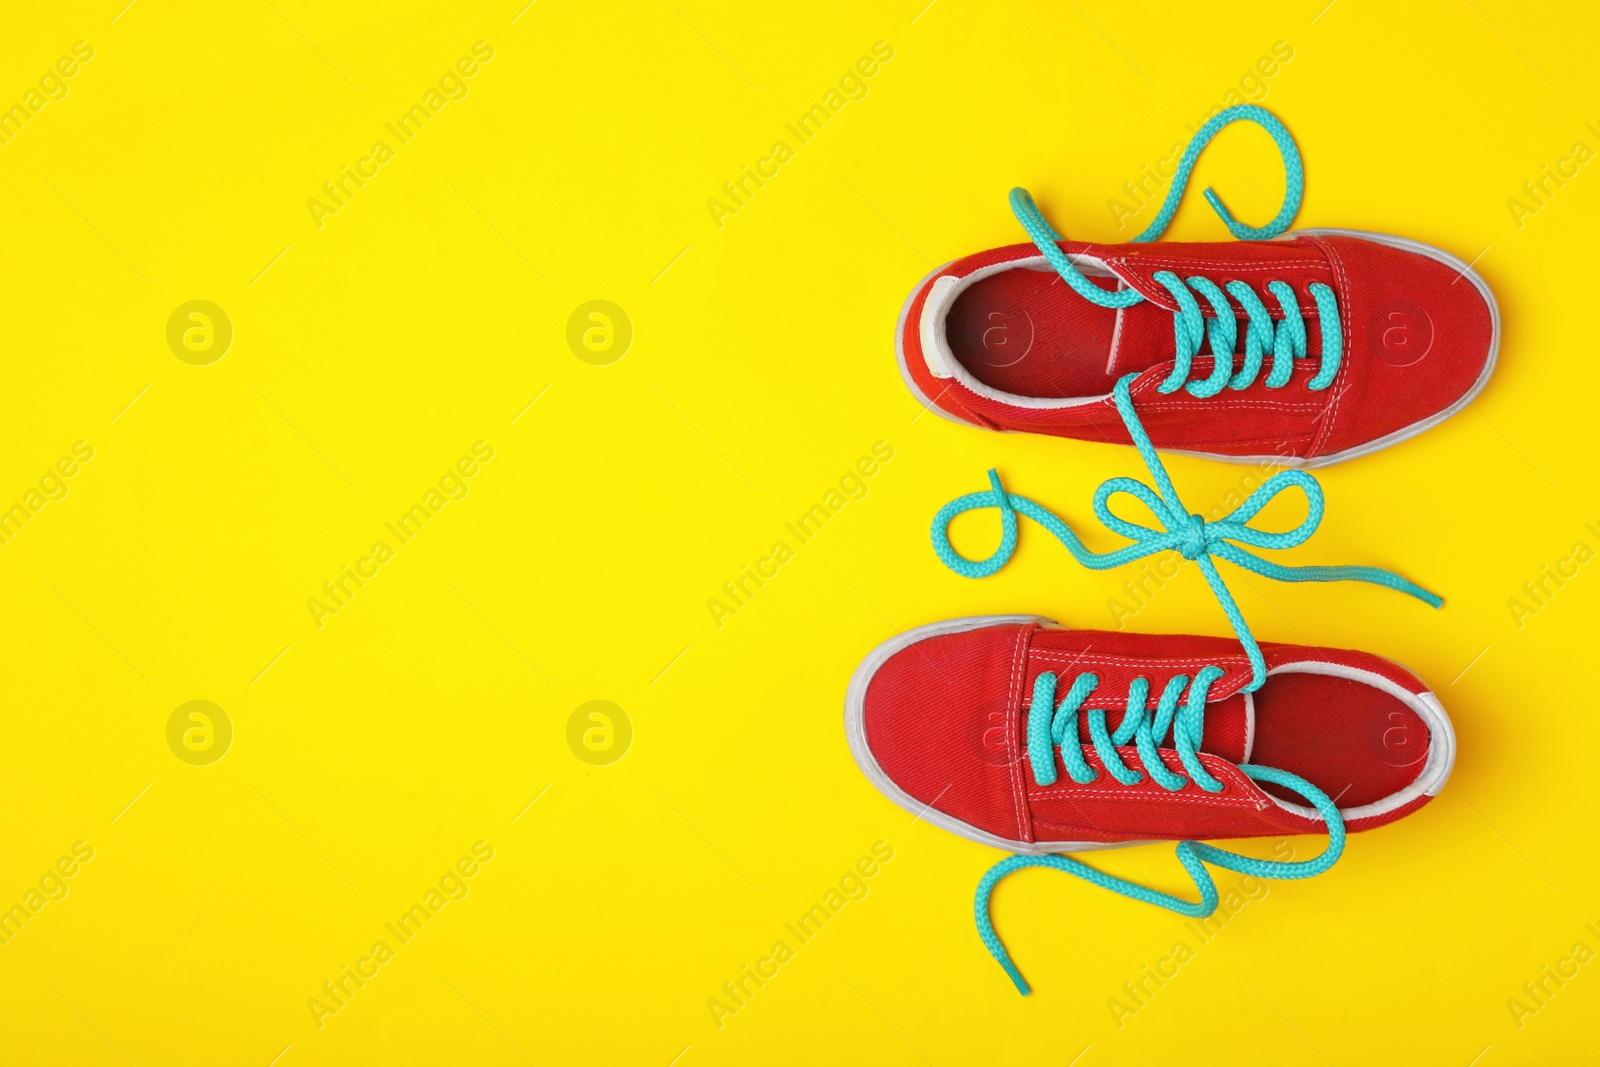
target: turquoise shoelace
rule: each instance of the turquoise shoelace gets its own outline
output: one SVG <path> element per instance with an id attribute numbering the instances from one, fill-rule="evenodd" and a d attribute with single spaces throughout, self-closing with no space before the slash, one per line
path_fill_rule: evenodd
<path id="1" fill-rule="evenodd" d="M 1096 490 L 1093 507 L 1100 522 L 1132 543 L 1112 552 L 1095 553 L 1055 514 L 1028 498 L 1005 492 L 995 471 L 989 471 L 991 489 L 959 497 L 940 509 L 933 520 L 932 541 L 939 558 L 956 573 L 975 578 L 994 574 L 1010 560 L 1018 542 L 1018 513 L 1047 528 L 1086 568 L 1106 569 L 1171 549 L 1198 564 L 1246 653 L 1253 675 L 1242 691 L 1253 692 L 1266 682 L 1265 658 L 1211 558 L 1213 554 L 1260 575 L 1284 582 L 1358 580 L 1404 592 L 1438 609 L 1442 598 L 1391 572 L 1367 566 L 1282 566 L 1240 547 L 1279 549 L 1302 545 L 1319 527 L 1325 506 L 1319 482 L 1304 471 L 1278 471 L 1222 520 L 1208 521 L 1186 510 L 1133 408 L 1129 388 L 1137 374 L 1120 378 L 1113 391 L 1116 407 L 1157 488 L 1126 477 L 1111 478 Z M 1068 855 L 1014 855 L 997 863 L 980 881 L 975 902 L 976 923 L 985 946 L 1024 995 L 1030 991 L 993 928 L 989 902 L 997 882 L 1018 869 L 1039 866 L 1064 871 L 1127 897 L 1196 918 L 1212 914 L 1219 898 L 1205 863 L 1263 878 L 1306 878 L 1327 870 L 1341 855 L 1346 832 L 1337 808 L 1322 791 L 1298 776 L 1272 767 L 1242 764 L 1238 768 L 1254 780 L 1274 783 L 1301 794 L 1328 826 L 1329 844 L 1321 855 L 1306 861 L 1268 861 L 1242 856 L 1194 840 L 1179 841 L 1175 852 L 1201 897 L 1193 902 L 1106 874 Z M 1184 788 L 1189 781 L 1164 766 L 1157 748 L 1170 729 L 1178 759 L 1198 788 L 1214 793 L 1224 787 L 1199 761 L 1206 696 L 1224 670 L 1208 664 L 1190 678 L 1181 674 L 1165 682 L 1153 719 L 1147 715 L 1149 681 L 1141 677 L 1131 685 L 1124 714 L 1115 732 L 1110 732 L 1104 709 L 1089 709 L 1090 741 L 1099 761 L 1117 782 L 1133 786 L 1148 776 L 1170 792 Z M 1047 787 L 1058 780 L 1053 752 L 1059 750 L 1068 775 L 1081 785 L 1095 779 L 1076 734 L 1079 715 L 1099 681 L 1092 673 L 1079 674 L 1056 707 L 1057 676 L 1047 672 L 1035 681 L 1027 727 L 1027 750 L 1036 783 Z M 971 560 L 958 553 L 949 540 L 949 525 L 960 514 L 989 507 L 1001 510 L 1002 542 L 987 560 Z M 1293 485 L 1301 489 L 1307 499 L 1308 517 L 1291 531 L 1259 531 L 1248 524 L 1273 497 Z M 1112 512 L 1108 500 L 1120 491 L 1143 501 L 1164 529 L 1156 529 L 1121 519 Z M 1144 773 L 1129 767 L 1116 750 L 1133 740 Z"/>
<path id="2" fill-rule="evenodd" d="M 1264 384 L 1274 390 L 1289 383 L 1295 360 L 1307 357 L 1307 333 L 1299 302 L 1290 286 L 1279 279 L 1265 284 L 1284 316 L 1277 323 L 1250 285 L 1234 279 L 1221 286 L 1201 275 L 1182 279 L 1169 270 L 1151 275 L 1179 304 L 1174 316 L 1175 366 L 1156 391 L 1168 395 L 1182 387 L 1198 398 L 1214 397 L 1225 387 L 1240 391 L 1257 381 L 1266 352 L 1272 352 L 1272 366 Z M 1268 240 L 1284 232 L 1297 214 L 1304 192 L 1303 164 L 1297 147 L 1286 127 L 1271 113 L 1255 105 L 1240 105 L 1220 111 L 1198 131 L 1185 150 L 1159 214 L 1133 241 L 1140 244 L 1160 238 L 1175 215 L 1198 157 L 1219 131 L 1237 121 L 1252 121 L 1266 130 L 1278 146 L 1286 172 L 1286 197 L 1276 217 L 1263 227 L 1251 227 L 1237 221 L 1210 187 L 1203 193 L 1235 238 Z M 1013 213 L 1051 265 L 1077 294 L 1100 307 L 1125 308 L 1147 299 L 1133 288 L 1107 292 L 1089 280 L 1055 242 L 1061 239 L 1039 210 L 1027 190 L 1019 187 L 1009 193 Z M 1335 381 L 1342 358 L 1342 325 L 1336 296 L 1329 286 L 1315 282 L 1306 287 L 1316 306 L 1322 345 L 1319 369 L 1306 385 L 1312 390 L 1325 390 Z M 1238 338 L 1236 317 L 1224 291 L 1236 299 L 1247 316 L 1244 361 L 1237 371 L 1232 358 Z M 1214 362 L 1212 373 L 1201 381 L 1187 381 L 1203 340 L 1209 340 Z M 1214 316 L 1206 319 L 1195 297 L 1196 292 L 1209 304 Z"/>

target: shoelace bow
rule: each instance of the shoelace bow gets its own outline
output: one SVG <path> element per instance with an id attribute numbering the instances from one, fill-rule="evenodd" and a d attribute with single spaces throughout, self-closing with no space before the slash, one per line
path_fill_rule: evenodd
<path id="1" fill-rule="evenodd" d="M 1265 664 L 1258 645 L 1211 558 L 1215 555 L 1261 576 L 1287 582 L 1358 580 L 1403 592 L 1438 609 L 1443 599 L 1392 572 L 1369 566 L 1286 566 L 1268 561 L 1240 546 L 1267 549 L 1293 548 L 1305 542 L 1318 529 L 1325 510 L 1321 485 L 1307 471 L 1277 471 L 1223 519 L 1209 521 L 1185 508 L 1133 408 L 1129 387 L 1137 374 L 1122 377 L 1113 388 L 1114 403 L 1141 458 L 1149 469 L 1156 489 L 1129 477 L 1115 477 L 1099 485 L 1093 500 L 1094 513 L 1104 525 L 1133 543 L 1105 554 L 1090 550 L 1063 520 L 1031 499 L 1005 491 L 995 470 L 988 471 L 990 489 L 961 496 L 942 507 L 933 520 L 932 541 L 940 560 L 958 574 L 975 578 L 993 575 L 1010 560 L 1018 542 L 1018 514 L 1028 517 L 1051 533 L 1086 567 L 1102 571 L 1163 551 L 1174 550 L 1197 563 L 1246 652 L 1253 671 L 1247 691 L 1258 689 L 1265 679 Z M 969 560 L 952 547 L 948 527 L 961 513 L 994 507 L 1001 511 L 1002 538 L 995 552 L 985 560 Z M 1293 485 L 1306 495 L 1307 517 L 1290 531 L 1276 532 L 1257 530 L 1248 523 L 1276 496 Z M 1156 529 L 1123 519 L 1112 512 L 1108 500 L 1119 492 L 1134 496 L 1147 506 L 1164 529 Z"/>
<path id="2" fill-rule="evenodd" d="M 1291 286 L 1278 279 L 1265 285 L 1283 315 L 1277 322 L 1250 286 L 1238 279 L 1221 286 L 1201 275 L 1182 279 L 1169 270 L 1151 275 L 1179 304 L 1174 316 L 1175 366 L 1156 390 L 1167 395 L 1183 387 L 1199 399 L 1214 396 L 1224 388 L 1245 389 L 1257 380 L 1266 353 L 1272 352 L 1272 366 L 1264 385 L 1275 390 L 1289 383 L 1295 360 L 1307 357 L 1307 335 L 1300 304 Z M 1138 244 L 1160 238 L 1178 209 L 1197 158 L 1219 131 L 1237 121 L 1251 121 L 1265 129 L 1277 144 L 1285 167 L 1287 196 L 1277 216 L 1263 227 L 1251 227 L 1237 221 L 1210 187 L 1203 194 L 1235 238 L 1265 240 L 1283 234 L 1297 213 L 1304 193 L 1303 163 L 1291 134 L 1275 116 L 1256 105 L 1239 105 L 1222 110 L 1198 131 L 1184 152 L 1160 211 L 1149 227 L 1132 240 Z M 1089 280 L 1055 242 L 1061 239 L 1036 206 L 1028 190 L 1018 187 L 1009 193 L 1012 211 L 1046 259 L 1077 294 L 1100 307 L 1124 309 L 1147 299 L 1133 288 L 1107 292 Z M 1336 296 L 1329 286 L 1315 281 L 1306 287 L 1316 306 L 1322 345 L 1319 369 L 1307 385 L 1310 390 L 1327 389 L 1335 380 L 1342 358 L 1342 325 Z M 1189 382 L 1191 365 L 1204 340 L 1209 340 L 1214 361 L 1212 373 L 1204 380 Z M 1243 365 L 1235 372 L 1232 357 L 1238 338 L 1236 315 L 1226 296 L 1231 294 L 1247 316 Z M 1213 312 L 1208 319 L 1193 294 L 1203 297 Z"/>
<path id="3" fill-rule="evenodd" d="M 1325 506 L 1319 482 L 1304 471 L 1279 471 L 1224 518 L 1212 522 L 1186 510 L 1131 404 L 1131 373 L 1118 381 L 1113 391 L 1116 407 L 1157 488 L 1123 476 L 1108 480 L 1095 491 L 1094 510 L 1101 523 L 1133 542 L 1113 552 L 1095 553 L 1055 514 L 1028 498 L 1005 492 L 994 469 L 989 472 L 991 489 L 963 496 L 942 507 L 933 520 L 932 541 L 940 560 L 960 575 L 979 578 L 994 574 L 1013 556 L 1018 540 L 1018 513 L 1040 524 L 1061 541 L 1081 564 L 1105 570 L 1168 549 L 1197 562 L 1246 653 L 1253 676 L 1241 691 L 1252 692 L 1266 682 L 1264 656 L 1212 560 L 1213 554 L 1264 577 L 1291 582 L 1357 580 L 1397 590 L 1438 608 L 1442 599 L 1390 571 L 1364 566 L 1285 566 L 1265 560 L 1241 547 L 1281 549 L 1303 544 L 1319 527 Z M 1301 794 L 1328 825 L 1329 843 L 1321 855 L 1305 861 L 1270 861 L 1246 857 L 1196 841 L 1180 840 L 1175 852 L 1201 897 L 1191 902 L 1105 873 L 1067 855 L 1014 855 L 997 863 L 979 882 L 974 913 L 984 945 L 1024 995 L 1030 990 L 994 930 L 989 902 L 997 882 L 1019 868 L 1041 866 L 1061 870 L 1122 895 L 1193 917 L 1209 916 L 1217 906 L 1218 894 L 1205 862 L 1252 876 L 1285 879 L 1307 878 L 1329 869 L 1342 853 L 1346 833 L 1337 806 L 1316 786 L 1285 770 L 1244 763 L 1237 768 L 1254 780 L 1274 783 Z M 1090 740 L 1100 764 L 1124 786 L 1143 781 L 1144 775 L 1128 767 L 1116 749 L 1133 740 L 1144 771 L 1162 787 L 1175 792 L 1189 783 L 1163 764 L 1157 746 L 1170 729 L 1179 760 L 1197 787 L 1212 793 L 1224 788 L 1198 760 L 1206 696 L 1224 670 L 1208 664 L 1190 678 L 1180 675 L 1166 681 L 1153 718 L 1147 716 L 1149 681 L 1141 677 L 1131 685 L 1124 717 L 1113 734 L 1101 709 L 1089 710 Z M 1078 715 L 1099 681 L 1092 673 L 1080 674 L 1056 707 L 1057 676 L 1047 672 L 1035 681 L 1027 727 L 1027 755 L 1039 786 L 1056 783 L 1055 750 L 1074 781 L 1084 784 L 1098 776 L 1085 760 L 1077 733 Z M 993 507 L 1001 511 L 1002 543 L 988 559 L 973 561 L 958 553 L 949 540 L 949 524 L 962 513 Z M 1259 531 L 1248 524 L 1272 498 L 1294 485 L 1307 497 L 1308 517 L 1291 531 Z M 1136 497 L 1148 507 L 1164 529 L 1156 529 L 1121 519 L 1110 510 L 1109 499 L 1120 491 Z M 1186 687 L 1189 697 L 1180 711 L 1178 703 Z"/>

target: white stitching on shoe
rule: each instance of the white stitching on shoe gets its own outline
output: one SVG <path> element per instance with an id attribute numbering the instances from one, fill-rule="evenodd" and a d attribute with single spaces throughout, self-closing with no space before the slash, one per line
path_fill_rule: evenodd
<path id="1" fill-rule="evenodd" d="M 1021 700 L 1021 684 L 1026 672 L 1026 640 L 1036 627 L 1021 627 L 1018 632 L 1016 649 L 1013 654 L 1013 676 L 1006 706 L 1007 710 L 1006 740 L 1008 753 L 1021 751 L 1020 739 L 1018 735 Z M 1021 769 L 1021 759 L 1009 761 L 1018 828 L 1018 841 L 1033 841 L 1031 830 L 1025 823 L 1024 816 L 1026 792 Z"/>

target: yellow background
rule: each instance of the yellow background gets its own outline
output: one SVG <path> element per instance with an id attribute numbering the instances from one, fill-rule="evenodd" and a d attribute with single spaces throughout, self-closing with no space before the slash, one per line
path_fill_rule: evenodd
<path id="1" fill-rule="evenodd" d="M 1216 5 L 834 3 L 778 12 L 709 0 L 341 5 L 106 0 L 12 8 L 0 38 L 0 104 L 19 100 L 80 39 L 95 55 L 0 151 L 4 378 L 0 386 L 0 505 L 18 502 L 77 440 L 95 454 L 1 551 L 1 906 L 17 902 L 80 840 L 95 854 L 0 952 L 0 1061 L 23 1064 L 740 1063 L 1201 1062 L 1499 1064 L 1595 1057 L 1600 965 L 1591 963 L 1519 1027 L 1506 1003 L 1600 925 L 1592 674 L 1600 573 L 1592 564 L 1519 627 L 1507 601 L 1595 532 L 1593 277 L 1600 183 L 1592 162 L 1520 227 L 1507 202 L 1581 140 L 1600 149 L 1592 12 L 1508 3 Z M 997 897 L 997 923 L 1037 993 L 1019 999 L 973 933 L 970 894 L 996 853 L 914 820 L 876 793 L 850 761 L 840 723 L 845 681 L 862 655 L 900 629 L 969 613 L 1032 612 L 1099 627 L 1129 572 L 1087 573 L 1035 528 L 1001 576 L 975 583 L 945 572 L 926 543 L 929 517 L 991 466 L 1083 528 L 1095 484 L 1139 469 L 1129 449 L 965 430 L 923 413 L 895 372 L 891 332 L 902 299 L 934 264 L 1023 237 L 1004 201 L 1024 183 L 1067 235 L 1124 241 L 1105 205 L 1142 166 L 1164 157 L 1282 40 L 1294 56 L 1253 91 L 1298 137 L 1310 182 L 1299 224 L 1395 232 L 1476 260 L 1505 318 L 1499 370 L 1475 406 L 1417 440 L 1322 473 L 1330 514 L 1313 542 L 1280 558 L 1391 566 L 1448 597 L 1441 613 L 1368 587 L 1280 587 L 1224 570 L 1261 638 L 1363 647 L 1406 663 L 1438 690 L 1460 733 L 1456 776 L 1435 803 L 1402 823 L 1354 838 L 1338 867 L 1309 883 L 1274 883 L 1120 1028 L 1106 1004 L 1185 936 L 1181 919 L 1040 870 L 1012 879 Z M 1241 127 L 1208 152 L 1171 238 L 1225 237 L 1197 194 L 1209 182 L 1250 222 L 1276 210 L 1283 178 L 1267 138 Z M 320 630 L 306 605 L 479 440 L 494 460 Z M 881 440 L 895 458 L 737 614 L 715 625 L 706 604 Z M 880 840 L 894 853 L 855 900 L 720 1029 L 707 1005 Z M 320 229 L 306 206 L 479 40 L 494 59 Z M 480 840 L 495 852 L 454 900 L 320 1028 L 307 1005 Z M 206 367 L 179 361 L 165 340 L 168 316 L 194 298 L 223 307 L 235 330 L 231 350 Z M 1227 632 L 1205 585 L 1188 570 L 1128 625 L 1142 632 Z M 621 361 L 590 366 L 565 341 L 572 310 L 600 298 L 626 309 L 635 337 Z M 236 734 L 224 759 L 192 767 L 167 746 L 168 718 L 190 699 L 222 707 Z M 621 761 L 591 766 L 568 747 L 568 717 L 590 699 L 623 708 L 634 735 Z M 812 142 L 796 147 L 785 129 L 881 40 L 894 54 Z M 795 157 L 719 228 L 705 202 L 781 138 Z M 1210 509 L 1247 469 L 1173 457 L 1169 468 L 1192 510 Z M 1166 844 L 1096 861 L 1188 891 Z M 975 517 L 959 531 L 972 552 L 996 535 Z"/>

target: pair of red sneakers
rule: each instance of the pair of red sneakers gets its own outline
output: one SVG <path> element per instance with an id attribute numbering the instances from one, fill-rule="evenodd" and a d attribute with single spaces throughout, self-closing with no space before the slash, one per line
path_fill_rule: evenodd
<path id="1" fill-rule="evenodd" d="M 1440 603 L 1400 578 L 1367 568 L 1285 568 L 1247 550 L 1298 545 L 1317 527 L 1323 506 L 1316 480 L 1297 470 L 1279 472 L 1228 518 L 1210 523 L 1184 509 L 1154 449 L 1305 469 L 1365 454 L 1412 436 L 1456 413 L 1483 387 L 1495 361 L 1500 324 L 1492 294 L 1468 264 L 1412 240 L 1335 230 L 1285 232 L 1304 191 L 1299 154 L 1290 135 L 1269 112 L 1247 105 L 1222 111 L 1200 130 L 1184 155 L 1158 219 L 1131 245 L 1061 241 L 1021 189 L 1011 203 L 1034 242 L 978 253 L 945 266 L 916 286 L 896 328 L 900 368 L 914 395 L 942 417 L 975 427 L 1136 445 L 1155 478 L 1155 490 L 1125 477 L 1104 484 L 1093 502 L 1098 518 L 1133 543 L 1114 553 L 1093 553 L 1049 510 L 1000 486 L 953 501 L 934 521 L 935 548 L 952 569 L 977 578 L 1000 568 L 1016 546 L 1018 515 L 1042 524 L 1088 567 L 1112 567 L 1166 549 L 1197 561 L 1239 639 L 1074 630 L 1037 617 L 999 616 L 934 622 L 876 648 L 854 673 L 846 701 L 850 749 L 869 780 L 899 805 L 960 835 L 1016 853 L 983 878 L 976 906 L 980 934 L 1023 993 L 1028 990 L 994 935 L 987 901 L 996 881 L 1021 866 L 1055 866 L 1125 895 L 1193 915 L 1210 914 L 1218 898 L 1202 862 L 1268 877 L 1307 877 L 1334 863 L 1348 831 L 1371 829 L 1416 811 L 1443 788 L 1456 748 L 1450 720 L 1428 686 L 1407 670 L 1370 653 L 1254 642 L 1213 563 L 1214 555 L 1277 580 L 1368 580 Z M 1241 118 L 1261 125 L 1279 142 L 1289 189 L 1280 215 L 1261 229 L 1240 224 L 1208 189 L 1205 194 L 1239 242 L 1149 245 L 1170 222 L 1197 155 L 1220 129 Z M 1114 878 L 1062 854 L 1172 838 L 1201 895 L 1191 902 Z M 1293 863 L 1249 859 L 1193 840 L 1327 832 L 1330 845 L 1319 858 Z M 962 510 L 999 508 L 1003 542 L 990 561 L 966 561 L 951 548 L 944 529 Z M 1308 520 L 1289 533 L 1260 532 L 1248 524 L 1265 502 L 1291 484 L 1307 494 Z M 1139 496 L 1157 517 L 1160 529 L 1122 520 L 1107 503 L 1117 491 Z"/>

